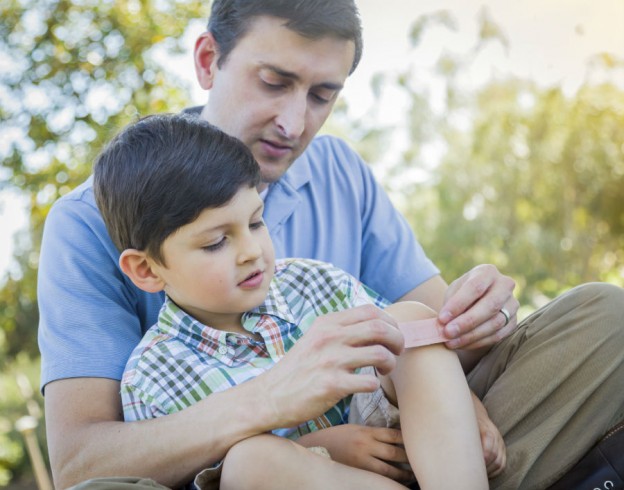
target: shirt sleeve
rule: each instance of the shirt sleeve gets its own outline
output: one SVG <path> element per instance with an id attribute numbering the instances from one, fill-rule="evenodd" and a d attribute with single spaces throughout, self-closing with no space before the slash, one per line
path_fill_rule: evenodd
<path id="1" fill-rule="evenodd" d="M 85 192 L 93 192 L 89 189 L 74 193 L 72 198 L 63 198 L 54 205 L 47 218 L 42 241 L 38 280 L 38 301 L 40 313 L 39 344 L 42 356 L 41 389 L 49 382 L 58 379 L 77 377 L 100 377 L 120 380 L 128 357 L 141 338 L 143 326 L 154 322 L 162 298 L 139 291 L 123 274 L 118 266 L 119 253 L 108 236 L 104 223 L 94 202 L 83 199 Z"/>
<path id="2" fill-rule="evenodd" d="M 344 150 L 352 152 L 349 160 L 361 177 L 361 196 L 360 207 L 362 226 L 361 270 L 359 280 L 391 301 L 395 301 L 425 281 L 438 274 L 439 270 L 427 256 L 406 220 L 393 204 L 385 190 L 375 178 L 371 170 L 356 153 L 350 150 Z"/>

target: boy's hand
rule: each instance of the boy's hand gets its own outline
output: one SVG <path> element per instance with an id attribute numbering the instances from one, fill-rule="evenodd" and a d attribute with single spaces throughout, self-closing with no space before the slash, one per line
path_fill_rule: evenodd
<path id="1" fill-rule="evenodd" d="M 473 402 L 477 419 L 488 477 L 490 479 L 498 475 L 504 470 L 506 463 L 506 448 L 503 438 L 498 429 L 489 417 L 485 408 L 476 395 L 472 393 Z"/>
<path id="2" fill-rule="evenodd" d="M 355 424 L 346 424 L 317 431 L 303 436 L 297 441 L 305 446 L 323 446 L 328 450 L 333 460 L 349 466 L 373 472 L 400 482 L 405 483 L 416 481 L 414 475 L 411 471 L 395 466 L 394 463 L 408 463 L 407 455 L 402 445 L 402 435 L 399 429 L 360 426 Z"/>
<path id="3" fill-rule="evenodd" d="M 373 365 L 380 374 L 387 374 L 396 366 L 396 356 L 403 351 L 404 339 L 394 319 L 382 310 L 371 305 L 367 305 L 317 317 L 309 329 L 272 369 L 258 377 L 250 383 L 261 385 L 262 400 L 256 401 L 269 409 L 262 414 L 267 429 L 293 426 L 321 415 L 344 397 L 357 392 L 371 392 L 379 387 L 379 379 L 374 375 L 357 374 L 355 369 Z"/>

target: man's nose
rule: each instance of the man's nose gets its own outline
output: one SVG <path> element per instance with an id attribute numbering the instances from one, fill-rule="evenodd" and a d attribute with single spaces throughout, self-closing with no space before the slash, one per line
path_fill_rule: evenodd
<path id="1" fill-rule="evenodd" d="M 305 123 L 307 108 L 307 94 L 295 92 L 286 97 L 276 118 L 276 123 L 281 133 L 281 135 L 288 139 L 296 139 L 301 136 L 305 129 Z"/>

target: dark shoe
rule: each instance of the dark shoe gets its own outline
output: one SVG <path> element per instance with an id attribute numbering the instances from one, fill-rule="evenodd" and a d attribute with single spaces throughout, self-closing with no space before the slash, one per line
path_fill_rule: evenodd
<path id="1" fill-rule="evenodd" d="M 558 481 L 547 490 L 624 490 L 624 420 L 610 430 L 588 453 Z"/>

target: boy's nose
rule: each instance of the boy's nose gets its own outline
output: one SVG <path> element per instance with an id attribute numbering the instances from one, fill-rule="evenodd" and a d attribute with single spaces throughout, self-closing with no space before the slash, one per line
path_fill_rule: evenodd
<path id="1" fill-rule="evenodd" d="M 241 245 L 238 256 L 239 263 L 243 263 L 256 260 L 262 256 L 262 248 L 259 242 L 251 238 L 247 238 Z"/>

